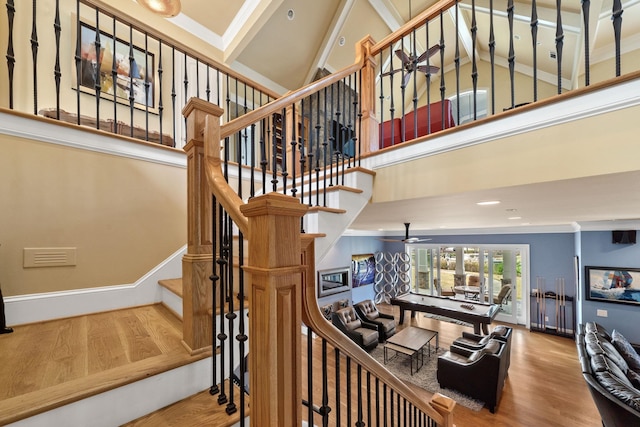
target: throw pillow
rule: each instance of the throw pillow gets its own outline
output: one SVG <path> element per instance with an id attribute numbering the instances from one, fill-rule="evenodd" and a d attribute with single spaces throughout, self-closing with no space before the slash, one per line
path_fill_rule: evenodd
<path id="1" fill-rule="evenodd" d="M 640 357 L 633 347 L 625 337 L 620 333 L 614 329 L 612 335 L 613 343 L 615 347 L 620 353 L 627 363 L 630 369 L 640 374 Z"/>

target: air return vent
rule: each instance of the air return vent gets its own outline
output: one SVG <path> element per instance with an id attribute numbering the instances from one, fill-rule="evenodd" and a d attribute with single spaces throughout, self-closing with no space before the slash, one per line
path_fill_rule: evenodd
<path id="1" fill-rule="evenodd" d="M 48 267 L 71 266 L 76 266 L 76 247 L 60 247 L 58 248 L 24 248 L 24 254 L 23 267 L 27 268 Z"/>

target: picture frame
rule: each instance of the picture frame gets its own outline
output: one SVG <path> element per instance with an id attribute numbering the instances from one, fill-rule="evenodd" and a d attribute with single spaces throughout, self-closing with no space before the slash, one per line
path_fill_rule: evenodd
<path id="1" fill-rule="evenodd" d="M 96 95 L 95 83 L 98 78 L 100 82 L 100 97 L 129 106 L 130 102 L 129 95 L 133 92 L 133 107 L 140 110 L 147 110 L 152 113 L 158 114 L 157 66 L 155 50 L 142 48 L 146 43 L 138 37 L 131 41 L 116 37 L 101 27 L 99 31 L 100 53 L 96 53 L 96 26 L 89 22 L 80 19 L 78 26 L 72 25 L 75 35 L 72 39 L 74 53 L 79 46 L 80 59 L 77 70 L 75 57 L 72 64 L 73 88 L 87 94 Z M 116 72 L 116 82 L 112 81 L 114 68 Z"/>
<path id="2" fill-rule="evenodd" d="M 640 305 L 640 268 L 608 267 L 585 266 L 585 286 L 586 284 L 585 296 L 587 300 Z"/>
<path id="3" fill-rule="evenodd" d="M 375 279 L 375 258 L 373 253 L 368 254 L 364 254 L 352 255 L 351 269 L 352 285 L 353 288 L 373 284 Z"/>

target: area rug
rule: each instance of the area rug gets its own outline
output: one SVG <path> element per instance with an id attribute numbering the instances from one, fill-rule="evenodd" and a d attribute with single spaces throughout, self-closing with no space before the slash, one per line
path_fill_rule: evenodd
<path id="1" fill-rule="evenodd" d="M 453 390 L 441 388 L 437 380 L 437 356 L 445 353 L 444 349 L 438 349 L 437 355 L 432 347 L 430 358 L 425 354 L 424 364 L 419 371 L 411 375 L 410 359 L 407 355 L 400 354 L 396 357 L 392 357 L 395 352 L 389 351 L 391 358 L 385 366 L 384 359 L 384 351 L 383 344 L 381 344 L 369 353 L 373 357 L 395 375 L 402 380 L 413 384 L 430 392 L 436 393 L 440 393 L 456 401 L 456 403 L 475 411 L 480 411 L 484 405 L 484 402 L 477 400 Z"/>

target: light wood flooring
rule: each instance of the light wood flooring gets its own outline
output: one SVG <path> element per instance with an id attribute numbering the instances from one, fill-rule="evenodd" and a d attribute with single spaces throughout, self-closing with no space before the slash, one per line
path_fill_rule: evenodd
<path id="1" fill-rule="evenodd" d="M 120 375 L 130 382 L 137 378 L 152 375 L 158 364 L 178 366 L 189 358 L 181 343 L 181 323 L 170 311 L 160 305 L 149 306 L 16 327 L 13 334 L 0 336 L 0 425 L 22 418 L 20 414 L 41 412 L 70 399 L 90 386 L 89 393 L 98 393 L 114 385 L 113 375 Z M 484 408 L 477 413 L 458 405 L 454 411 L 454 422 L 458 427 L 531 426 L 560 426 L 593 427 L 601 426 L 599 415 L 581 375 L 574 342 L 570 339 L 532 332 L 517 326 L 514 331 L 509 375 L 495 415 Z M 130 423 L 136 426 L 174 426 L 223 425 L 212 414 L 211 396 L 205 392 Z M 427 318 L 419 314 L 415 320 L 406 315 L 405 322 L 440 331 L 440 345 L 445 347 L 469 328 Z M 380 306 L 380 310 L 390 312 L 399 317 L 398 307 Z M 320 365 L 320 351 L 314 351 L 314 367 Z M 416 387 L 426 400 L 431 394 Z M 306 366 L 306 350 L 302 349 L 303 366 Z"/>

